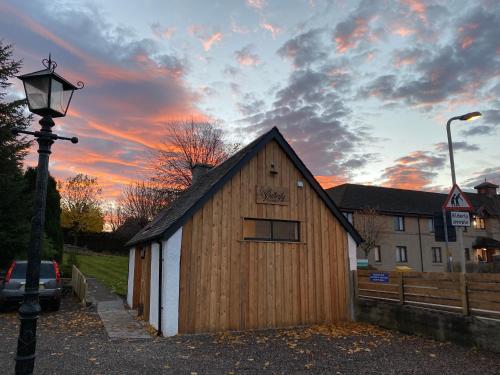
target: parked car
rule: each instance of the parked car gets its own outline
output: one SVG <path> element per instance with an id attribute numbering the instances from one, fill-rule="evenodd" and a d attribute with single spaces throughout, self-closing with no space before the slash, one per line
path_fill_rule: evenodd
<path id="1" fill-rule="evenodd" d="M 62 285 L 58 263 L 55 261 L 42 261 L 40 267 L 39 297 L 41 306 L 53 310 L 59 310 L 61 301 Z M 26 281 L 26 277 L 27 261 L 13 261 L 0 285 L 0 305 L 7 305 L 13 303 L 20 303 L 23 299 Z"/>

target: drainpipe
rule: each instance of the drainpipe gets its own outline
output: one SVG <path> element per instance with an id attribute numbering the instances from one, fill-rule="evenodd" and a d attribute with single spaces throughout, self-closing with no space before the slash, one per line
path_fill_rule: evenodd
<path id="1" fill-rule="evenodd" d="M 162 334 L 162 284 L 163 262 L 163 248 L 162 241 L 158 240 L 157 242 L 159 246 L 159 272 L 158 303 L 158 325 L 157 336 L 161 336 Z"/>
<path id="2" fill-rule="evenodd" d="M 424 272 L 423 257 L 422 241 L 421 236 L 420 218 L 420 217 L 417 216 L 418 229 L 419 241 L 420 254 L 421 266 L 421 272 Z"/>

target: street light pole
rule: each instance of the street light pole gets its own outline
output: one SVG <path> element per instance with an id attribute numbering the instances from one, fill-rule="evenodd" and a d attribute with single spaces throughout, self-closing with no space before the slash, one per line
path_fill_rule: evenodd
<path id="1" fill-rule="evenodd" d="M 449 119 L 446 126 L 448 143 L 450 163 L 451 172 L 452 180 L 452 186 L 456 186 L 456 179 L 454 159 L 453 148 L 453 144 L 451 134 L 451 123 L 455 120 L 468 121 L 476 119 L 481 116 L 481 112 L 472 112 L 461 116 L 456 116 Z M 463 246 L 463 227 L 457 227 L 457 238 L 459 253 L 460 255 L 461 273 L 466 273 L 466 267 L 465 250 Z M 446 250 L 448 256 L 449 250 L 449 245 L 446 227 L 446 218 L 444 219 L 445 227 L 445 232 Z M 451 272 L 452 270 L 452 264 L 449 265 Z M 444 210 L 443 211 L 443 215 L 445 215 Z"/>
<path id="2" fill-rule="evenodd" d="M 34 136 L 39 144 L 34 211 L 31 223 L 31 230 L 28 251 L 25 290 L 22 304 L 19 310 L 20 330 L 18 341 L 15 370 L 16 374 L 33 374 L 36 353 L 36 337 L 37 321 L 41 308 L 39 302 L 39 292 L 40 266 L 45 216 L 47 190 L 49 157 L 51 153 L 51 146 L 56 139 L 68 140 L 75 144 L 79 141 L 77 137 L 70 138 L 58 136 L 52 132 L 52 128 L 55 124 L 52 118 L 65 116 L 73 91 L 83 87 L 83 83 L 77 87 L 68 82 L 54 72 L 56 65 L 49 56 L 49 60 L 43 60 L 47 69 L 18 77 L 23 81 L 27 96 L 27 100 L 30 111 L 43 117 L 39 122 L 41 130 L 35 132 L 13 129 L 14 134 L 26 134 Z"/>

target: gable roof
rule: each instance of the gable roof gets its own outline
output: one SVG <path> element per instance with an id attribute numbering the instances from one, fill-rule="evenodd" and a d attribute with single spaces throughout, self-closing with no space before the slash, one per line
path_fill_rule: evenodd
<path id="1" fill-rule="evenodd" d="M 440 212 L 448 194 L 420 191 L 400 189 L 366 185 L 350 184 L 343 184 L 326 190 L 329 195 L 342 210 L 357 210 L 369 207 L 376 209 L 382 213 L 399 214 L 433 216 L 436 212 Z M 486 210 L 490 215 L 500 215 L 500 196 L 496 196 L 492 198 L 482 194 L 470 193 L 464 193 L 471 202 L 476 211 L 482 208 Z"/>
<path id="2" fill-rule="evenodd" d="M 275 126 L 271 130 L 259 137 L 218 166 L 211 169 L 180 195 L 177 199 L 164 209 L 145 227 L 134 236 L 126 245 L 131 246 L 146 242 L 163 238 L 168 238 L 183 225 L 209 199 L 251 159 L 266 145 L 273 140 L 277 142 L 296 167 L 338 220 L 344 228 L 358 244 L 362 242 L 362 238 L 340 211 L 332 200 L 319 184 Z"/>

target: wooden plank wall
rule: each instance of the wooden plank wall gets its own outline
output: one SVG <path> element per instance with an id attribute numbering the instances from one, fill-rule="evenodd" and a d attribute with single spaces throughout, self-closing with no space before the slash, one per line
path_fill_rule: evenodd
<path id="1" fill-rule="evenodd" d="M 386 301 L 423 306 L 429 308 L 448 311 L 461 312 L 465 315 L 475 315 L 500 319 L 500 274 L 486 274 L 470 273 L 463 275 L 459 273 L 417 272 L 392 272 L 360 270 L 357 273 L 357 297 L 364 298 L 380 299 Z M 389 277 L 389 282 L 383 283 L 370 281 L 371 273 L 386 273 Z"/>
<path id="2" fill-rule="evenodd" d="M 348 281 L 347 234 L 328 209 L 281 149 L 277 143 L 271 142 L 252 159 L 183 226 L 180 285 L 179 332 L 184 333 L 280 327 L 323 322 L 334 322 L 348 319 Z M 290 243 L 242 241 L 243 217 L 300 220 L 301 243 Z M 288 187 L 290 191 L 290 204 L 286 206 L 256 204 L 256 185 Z M 277 175 L 269 173 L 271 163 L 275 164 Z M 297 188 L 297 180 L 304 180 L 304 188 Z"/>

